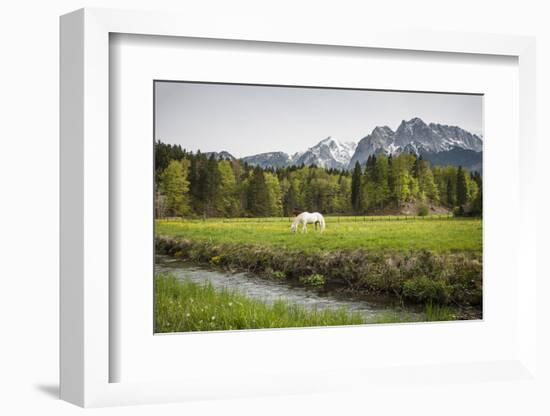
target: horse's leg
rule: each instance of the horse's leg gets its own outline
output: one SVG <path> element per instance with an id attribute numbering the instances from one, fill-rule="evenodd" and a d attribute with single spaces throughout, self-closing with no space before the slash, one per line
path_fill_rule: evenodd
<path id="1" fill-rule="evenodd" d="M 304 222 L 303 225 L 302 231 L 303 233 L 307 233 L 307 222 Z"/>

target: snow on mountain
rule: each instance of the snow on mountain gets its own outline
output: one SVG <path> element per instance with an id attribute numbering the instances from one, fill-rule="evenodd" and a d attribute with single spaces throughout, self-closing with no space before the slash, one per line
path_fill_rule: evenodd
<path id="1" fill-rule="evenodd" d="M 370 155 L 382 153 L 386 154 L 393 153 L 396 148 L 393 142 L 394 133 L 392 129 L 386 126 L 382 127 L 376 127 L 370 134 L 359 141 L 356 147 L 356 149 L 350 161 L 349 166 L 353 167 L 358 160 L 360 164 L 366 163 L 365 162 Z"/>
<path id="2" fill-rule="evenodd" d="M 258 165 L 262 167 L 283 167 L 295 165 L 296 166 L 304 165 L 309 166 L 314 165 L 328 169 L 332 168 L 341 169 L 346 169 L 357 144 L 350 142 L 341 142 L 331 137 L 329 137 L 304 151 L 297 152 L 291 156 L 283 152 L 275 152 L 263 153 L 242 158 L 243 161 L 251 165 Z"/>
<path id="3" fill-rule="evenodd" d="M 419 118 L 414 118 L 408 121 L 403 120 L 395 133 L 393 140 L 396 146 L 406 146 L 407 144 L 415 142 L 419 144 L 427 151 L 435 152 L 448 151 L 455 147 L 479 152 L 482 151 L 482 141 L 478 136 L 474 135 L 459 127 L 430 123 L 428 126 L 424 121 Z"/>
<path id="4" fill-rule="evenodd" d="M 210 155 L 214 155 L 217 160 L 236 160 L 236 158 L 228 152 L 224 150 L 223 151 L 217 152 L 206 152 L 204 153 L 208 158 L 212 156 Z"/>
<path id="5" fill-rule="evenodd" d="M 481 153 L 483 145 L 482 139 L 478 136 L 456 126 L 450 126 L 433 123 L 427 124 L 419 118 L 414 118 L 408 121 L 403 120 L 394 133 L 388 126 L 377 127 L 368 135 L 359 141 L 356 151 L 350 160 L 349 169 L 357 162 L 364 164 L 370 155 L 385 154 L 413 153 L 419 155 L 428 156 L 444 152 L 451 152 L 450 155 L 459 154 L 452 151 L 457 149 Z M 448 156 L 445 160 L 450 159 L 452 163 L 452 156 Z M 444 158 L 432 158 L 439 160 Z"/>
<path id="6" fill-rule="evenodd" d="M 355 143 L 343 143 L 329 136 L 304 152 L 294 157 L 291 163 L 298 166 L 303 164 L 307 166 L 314 165 L 328 169 L 332 168 L 339 169 L 345 169 L 348 165 L 356 147 Z"/>
<path id="7" fill-rule="evenodd" d="M 242 158 L 243 161 L 255 166 L 268 167 L 307 166 L 315 165 L 327 169 L 352 169 L 357 161 L 363 165 L 369 156 L 378 154 L 395 155 L 402 153 L 413 153 L 421 156 L 435 164 L 463 165 L 472 169 L 478 169 L 481 164 L 483 142 L 481 137 L 456 126 L 451 126 L 433 123 L 427 124 L 420 118 L 414 118 L 408 121 L 403 120 L 394 132 L 389 126 L 378 126 L 369 134 L 361 139 L 357 144 L 342 142 L 330 136 L 304 151 L 298 152 L 292 155 L 282 152 L 270 152 L 253 155 Z"/>
<path id="8" fill-rule="evenodd" d="M 289 166 L 291 159 L 287 153 L 281 152 L 268 152 L 245 157 L 241 160 L 249 164 L 249 165 L 256 166 L 258 165 L 265 168 L 268 167 L 276 168 L 280 167 L 284 167 Z"/>

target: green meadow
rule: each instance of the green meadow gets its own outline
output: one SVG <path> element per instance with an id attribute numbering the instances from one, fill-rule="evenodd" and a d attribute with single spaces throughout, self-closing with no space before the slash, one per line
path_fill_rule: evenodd
<path id="1" fill-rule="evenodd" d="M 361 249 L 377 252 L 386 252 L 426 250 L 436 253 L 454 253 L 459 252 L 482 253 L 482 220 L 478 218 L 464 218 L 410 217 L 406 218 L 400 217 L 326 217 L 327 228 L 324 233 L 314 232 L 313 224 L 308 226 L 308 232 L 292 234 L 289 229 L 291 223 L 288 218 L 225 219 L 156 221 L 156 236 L 182 238 L 197 241 L 206 241 L 217 244 L 233 244 L 268 245 L 294 251 L 324 251 Z"/>

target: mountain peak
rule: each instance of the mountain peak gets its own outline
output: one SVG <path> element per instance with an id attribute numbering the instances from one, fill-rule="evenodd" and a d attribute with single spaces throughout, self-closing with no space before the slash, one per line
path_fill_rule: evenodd
<path id="1" fill-rule="evenodd" d="M 296 155 L 292 157 L 292 163 L 296 165 L 316 165 L 325 168 L 345 169 L 349 163 L 356 146 L 355 143 L 344 143 L 330 136 L 328 136 L 306 151 L 297 153 Z"/>
<path id="2" fill-rule="evenodd" d="M 482 151 L 482 140 L 478 137 L 457 126 L 450 126 L 433 123 L 427 124 L 419 117 L 414 117 L 409 120 L 402 120 L 395 132 L 386 126 L 379 126 L 373 129 L 372 133 L 365 137 L 358 143 L 356 151 L 351 160 L 348 168 L 352 168 L 356 161 L 364 163 L 370 155 L 379 154 L 387 154 L 410 153 L 421 154 L 447 152 L 457 149 L 478 153 Z"/>
<path id="3" fill-rule="evenodd" d="M 225 160 L 227 159 L 232 160 L 236 160 L 236 158 L 226 150 L 223 150 L 219 152 L 207 152 L 203 153 L 209 158 L 213 155 L 217 160 Z"/>
<path id="4" fill-rule="evenodd" d="M 278 151 L 273 152 L 267 152 L 245 157 L 242 158 L 242 161 L 250 165 L 255 166 L 268 167 L 275 168 L 286 167 L 289 163 L 291 159 L 288 154 Z"/>
<path id="5" fill-rule="evenodd" d="M 317 145 L 328 144 L 332 142 L 337 142 L 337 140 L 332 138 L 332 136 L 328 136 L 328 137 L 320 141 Z"/>
<path id="6" fill-rule="evenodd" d="M 297 152 L 291 156 L 282 152 L 270 152 L 246 157 L 241 159 L 252 165 L 257 165 L 265 167 L 308 166 L 314 165 L 328 169 L 341 169 L 352 168 L 357 161 L 363 165 L 369 156 L 381 154 L 389 155 L 404 153 L 412 153 L 429 157 L 433 160 L 451 162 L 459 158 L 480 161 L 483 143 L 480 137 L 457 126 L 450 126 L 434 123 L 426 124 L 420 117 L 414 117 L 409 120 L 402 120 L 395 132 L 389 126 L 376 126 L 371 133 L 364 137 L 357 143 L 343 142 L 331 136 L 326 137 L 304 151 Z"/>
<path id="7" fill-rule="evenodd" d="M 385 134 L 386 133 L 393 132 L 393 130 L 387 126 L 377 126 L 372 130 L 371 134 L 381 133 Z"/>

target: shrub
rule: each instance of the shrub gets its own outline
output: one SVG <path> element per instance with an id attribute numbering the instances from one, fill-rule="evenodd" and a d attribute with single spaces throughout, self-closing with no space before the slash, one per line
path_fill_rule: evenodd
<path id="1" fill-rule="evenodd" d="M 465 210 L 463 206 L 458 206 L 453 209 L 453 216 L 458 217 L 464 217 L 465 215 Z"/>
<path id="2" fill-rule="evenodd" d="M 425 307 L 425 321 L 443 321 L 456 320 L 457 317 L 454 311 L 447 306 L 443 306 L 429 302 Z"/>
<path id="3" fill-rule="evenodd" d="M 379 294 L 383 293 L 400 296 L 410 302 L 425 304 L 431 299 L 439 303 L 451 303 L 459 305 L 482 305 L 482 282 L 483 266 L 481 256 L 475 253 L 437 253 L 427 250 L 415 250 L 387 253 L 366 251 L 362 249 L 307 252 L 301 251 L 285 250 L 275 247 L 232 243 L 218 244 L 207 241 L 196 241 L 158 236 L 156 240 L 157 253 L 170 255 L 194 264 L 202 264 L 258 274 L 273 279 L 297 279 L 304 285 L 321 287 L 326 284 L 359 293 Z"/>
<path id="4" fill-rule="evenodd" d="M 419 206 L 418 207 L 418 212 L 417 210 L 418 216 L 427 216 L 429 213 L 429 209 L 427 205 L 423 204 Z"/>
<path id="5" fill-rule="evenodd" d="M 210 262 L 211 260 L 211 263 L 215 265 L 219 265 L 221 261 L 221 256 L 212 256 Z"/>
<path id="6" fill-rule="evenodd" d="M 315 274 L 307 276 L 303 276 L 299 278 L 300 283 L 305 284 L 303 285 L 309 286 L 316 287 L 325 285 L 326 280 L 324 276 L 320 274 Z"/>
<path id="7" fill-rule="evenodd" d="M 417 302 L 424 303 L 434 302 L 435 303 L 443 304 L 448 303 L 451 291 L 451 287 L 445 282 L 441 280 L 433 280 L 423 276 L 423 277 L 412 279 L 404 282 L 402 295 L 406 298 Z"/>
<path id="8" fill-rule="evenodd" d="M 281 280 L 287 279 L 286 278 L 286 274 L 284 272 L 280 271 L 274 271 L 271 275 L 274 279 Z"/>

